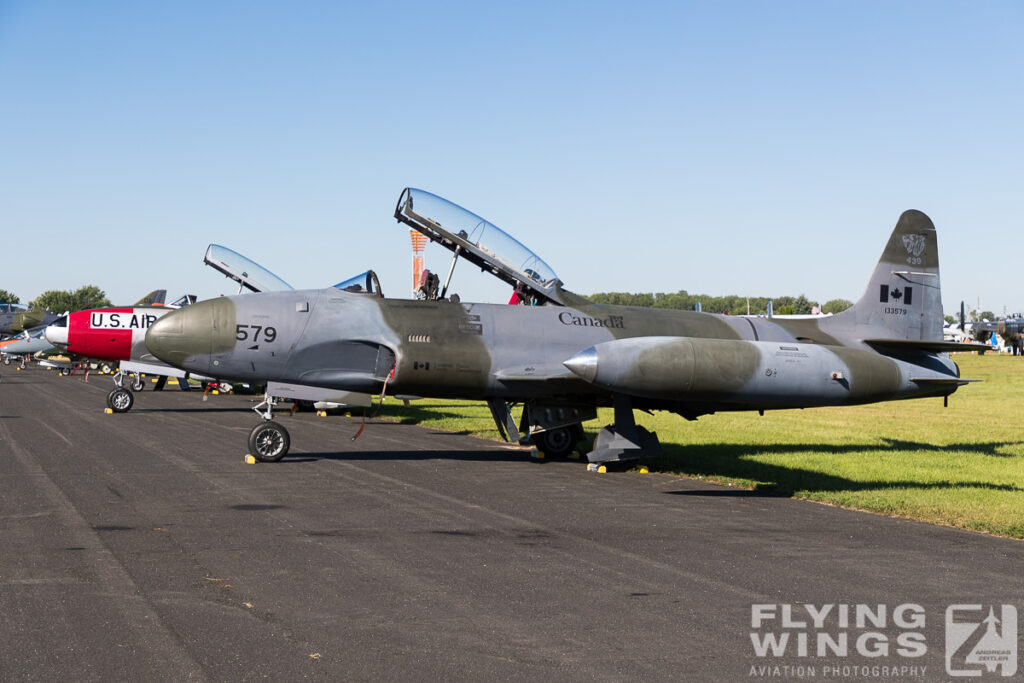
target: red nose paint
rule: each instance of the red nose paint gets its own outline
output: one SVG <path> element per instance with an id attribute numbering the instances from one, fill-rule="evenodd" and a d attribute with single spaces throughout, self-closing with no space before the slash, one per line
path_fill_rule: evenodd
<path id="1" fill-rule="evenodd" d="M 130 359 L 133 334 L 140 334 L 144 336 L 147 327 L 140 327 L 140 319 L 132 308 L 117 308 L 82 311 L 70 314 L 68 318 L 68 350 L 73 353 L 106 360 L 126 360 Z"/>

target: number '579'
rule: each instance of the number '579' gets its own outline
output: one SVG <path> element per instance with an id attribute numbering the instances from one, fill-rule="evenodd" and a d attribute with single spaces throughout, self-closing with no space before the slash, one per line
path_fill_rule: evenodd
<path id="1" fill-rule="evenodd" d="M 238 324 L 236 327 L 236 340 L 241 341 L 246 341 L 251 339 L 254 342 L 261 342 L 271 343 L 276 340 L 277 332 L 275 328 L 271 326 L 250 325 Z"/>

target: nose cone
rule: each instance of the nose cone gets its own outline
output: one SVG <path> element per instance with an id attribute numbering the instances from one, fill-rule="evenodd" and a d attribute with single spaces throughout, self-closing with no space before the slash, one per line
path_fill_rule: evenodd
<path id="1" fill-rule="evenodd" d="M 598 362 L 596 349 L 592 346 L 579 352 L 562 363 L 571 371 L 588 382 L 593 382 L 597 373 L 597 366 Z"/>
<path id="2" fill-rule="evenodd" d="M 50 325 L 45 330 L 44 335 L 47 341 L 56 346 L 66 347 L 68 343 L 68 337 L 67 316 L 63 316 Z"/>
<path id="3" fill-rule="evenodd" d="M 200 302 L 166 314 L 151 324 L 146 335 L 145 341 L 148 351 L 164 362 L 176 367 L 192 371 L 208 372 L 212 355 L 233 350 L 235 343 L 235 309 L 232 301 L 226 297 Z"/>

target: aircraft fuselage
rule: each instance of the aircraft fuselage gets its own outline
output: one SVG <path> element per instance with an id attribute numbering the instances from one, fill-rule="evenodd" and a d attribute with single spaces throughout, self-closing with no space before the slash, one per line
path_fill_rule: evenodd
<path id="1" fill-rule="evenodd" d="M 327 289 L 221 297 L 172 312 L 152 324 L 145 343 L 160 359 L 193 372 L 243 381 L 279 381 L 365 392 L 379 392 L 386 378 L 390 392 L 447 398 L 525 400 L 540 397 L 600 403 L 613 393 L 630 394 L 647 406 L 700 412 L 850 404 L 953 393 L 958 372 L 946 355 L 918 352 L 899 358 L 882 355 L 862 344 L 843 341 L 825 332 L 815 320 L 778 321 L 683 311 L 589 304 L 537 307 L 385 299 Z"/>

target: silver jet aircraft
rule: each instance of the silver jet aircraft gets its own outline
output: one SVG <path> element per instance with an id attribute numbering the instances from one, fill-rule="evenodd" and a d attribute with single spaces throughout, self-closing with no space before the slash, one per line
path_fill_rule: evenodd
<path id="1" fill-rule="evenodd" d="M 901 399 L 948 396 L 966 382 L 947 352 L 974 349 L 973 345 L 943 342 L 936 230 L 927 215 L 911 209 L 900 216 L 860 301 L 842 314 L 811 320 L 736 317 L 697 312 L 594 304 L 564 289 L 547 264 L 485 219 L 430 193 L 408 188 L 401 194 L 395 217 L 515 287 L 520 305 L 493 305 L 444 300 L 400 300 L 330 288 L 214 298 L 168 314 L 151 325 L 145 340 L 151 353 L 168 363 L 196 373 L 250 382 L 276 381 L 371 393 L 391 393 L 487 401 L 503 437 L 531 441 L 553 456 L 570 452 L 583 437 L 581 422 L 595 418 L 598 406 L 613 406 L 615 423 L 600 430 L 588 459 L 592 462 L 628 460 L 660 454 L 657 437 L 634 422 L 633 409 L 672 411 L 688 419 L 720 411 L 765 410 L 858 404 Z M 275 461 L 287 454 L 291 436 L 268 412 L 249 435 L 250 452 L 261 461 Z M 509 404 L 524 405 L 518 429 Z"/>

